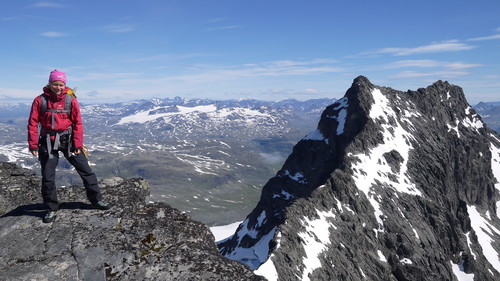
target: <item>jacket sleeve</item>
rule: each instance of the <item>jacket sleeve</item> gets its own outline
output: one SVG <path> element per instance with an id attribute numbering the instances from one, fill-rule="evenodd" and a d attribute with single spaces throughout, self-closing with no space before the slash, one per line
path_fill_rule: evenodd
<path id="1" fill-rule="evenodd" d="M 71 117 L 73 129 L 73 135 L 74 147 L 77 148 L 82 148 L 83 146 L 83 130 L 84 132 L 81 114 L 79 104 L 76 98 L 73 98 L 72 101 Z"/>
<path id="2" fill-rule="evenodd" d="M 36 97 L 38 98 L 35 98 L 32 104 L 28 121 L 27 130 L 28 128 L 28 143 L 30 151 L 37 150 L 38 150 L 38 141 L 39 135 L 38 130 L 40 119 L 40 113 L 41 107 L 40 100 L 40 96 Z"/>

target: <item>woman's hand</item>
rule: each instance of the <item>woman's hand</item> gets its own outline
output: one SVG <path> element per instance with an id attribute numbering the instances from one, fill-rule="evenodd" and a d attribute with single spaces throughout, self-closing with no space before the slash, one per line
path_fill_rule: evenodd
<path id="1" fill-rule="evenodd" d="M 32 150 L 31 153 L 33 156 L 38 156 L 38 151 L 36 150 Z"/>
<path id="2" fill-rule="evenodd" d="M 73 153 L 77 155 L 81 153 L 81 149 L 77 148 L 78 149 L 75 149 Z"/>

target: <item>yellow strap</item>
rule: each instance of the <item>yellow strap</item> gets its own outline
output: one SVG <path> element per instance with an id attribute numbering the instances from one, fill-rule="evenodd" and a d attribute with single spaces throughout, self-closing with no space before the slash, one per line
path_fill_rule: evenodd
<path id="1" fill-rule="evenodd" d="M 82 151 L 84 155 L 85 155 L 88 160 L 89 158 L 89 156 L 90 154 L 87 147 L 84 145 L 82 147 Z"/>

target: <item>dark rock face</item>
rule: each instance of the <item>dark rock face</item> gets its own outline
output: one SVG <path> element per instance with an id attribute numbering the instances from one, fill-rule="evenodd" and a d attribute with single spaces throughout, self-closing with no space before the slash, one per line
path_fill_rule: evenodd
<path id="1" fill-rule="evenodd" d="M 44 205 L 40 203 L 39 180 L 30 170 L 20 169 L 10 163 L 0 163 L 0 244 L 0 280 L 218 280 L 262 280 L 242 264 L 227 259 L 220 255 L 215 244 L 213 236 L 207 226 L 193 220 L 181 212 L 162 203 L 144 204 L 149 191 L 146 181 L 139 179 L 126 180 L 117 178 L 103 180 L 101 186 L 105 199 L 116 205 L 113 209 L 106 211 L 94 210 L 88 205 L 83 187 L 74 186 L 59 189 L 58 193 L 62 204 L 55 223 L 44 224 L 41 218 L 45 215 Z"/>
<path id="2" fill-rule="evenodd" d="M 300 141 L 279 172 L 263 188 L 260 201 L 233 236 L 219 243 L 219 249 L 225 256 L 248 264 L 251 268 L 271 272 L 264 275 L 271 280 L 455 280 L 462 278 L 477 280 L 500 280 L 500 225 L 498 207 L 500 184 L 500 137 L 486 126 L 467 102 L 461 88 L 442 81 L 416 91 L 403 92 L 371 84 L 367 77 L 357 77 L 344 97 L 325 109 L 316 130 Z"/>

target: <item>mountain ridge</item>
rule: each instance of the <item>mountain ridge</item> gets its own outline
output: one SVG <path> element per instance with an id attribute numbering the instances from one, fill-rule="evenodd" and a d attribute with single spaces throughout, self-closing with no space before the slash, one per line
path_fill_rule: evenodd
<path id="1" fill-rule="evenodd" d="M 356 78 L 344 97 L 325 109 L 314 134 L 299 141 L 281 169 L 264 186 L 258 203 L 232 236 L 218 244 L 222 255 L 245 263 L 271 280 L 436 280 L 454 280 L 459 276 L 481 280 L 494 280 L 500 276 L 500 264 L 497 250 L 500 246 L 500 222 L 498 215 L 500 164 L 500 137 L 492 130 L 486 127 L 479 116 L 467 103 L 462 88 L 440 80 L 425 88 L 404 92 L 373 85 L 365 76 Z"/>

